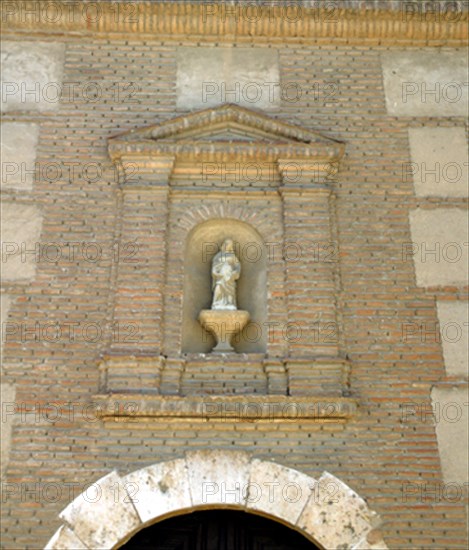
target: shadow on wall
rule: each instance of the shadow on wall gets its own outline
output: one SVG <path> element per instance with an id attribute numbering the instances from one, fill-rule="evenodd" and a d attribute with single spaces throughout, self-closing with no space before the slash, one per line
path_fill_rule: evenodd
<path id="1" fill-rule="evenodd" d="M 236 254 L 241 264 L 241 275 L 237 283 L 237 308 L 250 312 L 251 320 L 239 336 L 233 340 L 233 347 L 239 353 L 262 353 L 266 351 L 267 334 L 264 324 L 267 320 L 267 254 L 263 239 L 257 231 L 247 223 L 232 219 L 219 218 L 206 221 L 195 227 L 188 236 L 185 249 L 182 339 L 182 353 L 209 353 L 215 345 L 214 337 L 203 329 L 197 319 L 201 309 L 211 309 L 212 289 L 211 266 L 214 255 L 218 252 L 224 240 L 230 238 L 234 241 Z"/>

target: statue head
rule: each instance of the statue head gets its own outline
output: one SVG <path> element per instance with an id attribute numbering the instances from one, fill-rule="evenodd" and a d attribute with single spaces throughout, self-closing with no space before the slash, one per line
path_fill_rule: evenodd
<path id="1" fill-rule="evenodd" d="M 221 251 L 224 252 L 234 252 L 234 244 L 232 239 L 228 238 L 227 240 L 226 238 L 221 247 Z"/>

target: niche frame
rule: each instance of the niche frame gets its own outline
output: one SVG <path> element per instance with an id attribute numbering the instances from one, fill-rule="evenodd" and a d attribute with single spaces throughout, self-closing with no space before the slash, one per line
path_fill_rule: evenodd
<path id="1" fill-rule="evenodd" d="M 208 391 L 214 396 L 221 387 L 228 394 L 233 381 L 228 370 L 243 363 L 255 378 L 259 373 L 257 386 L 246 388 L 252 392 L 293 396 L 341 396 L 347 393 L 349 366 L 341 341 L 336 296 L 337 265 L 307 257 L 305 266 L 286 262 L 283 253 L 267 264 L 267 322 L 298 323 L 319 318 L 338 327 L 339 338 L 334 342 L 316 341 L 312 330 L 299 342 L 279 337 L 261 351 L 218 358 L 212 354 L 183 352 L 181 333 L 184 303 L 184 257 L 187 236 L 194 227 L 211 219 L 235 219 L 251 225 L 264 239 L 283 244 L 303 242 L 305 233 L 312 242 L 329 243 L 335 240 L 332 190 L 345 144 L 301 127 L 286 123 L 257 111 L 227 104 L 183 115 L 149 127 L 130 131 L 109 139 L 108 151 L 120 174 L 120 205 L 118 238 L 120 242 L 137 242 L 139 246 L 139 266 L 119 262 L 114 275 L 114 321 L 121 325 L 138 322 L 140 338 L 134 343 L 110 341 L 101 363 L 103 389 L 115 393 L 151 393 L 177 396 L 204 393 L 205 389 L 189 384 L 212 367 L 222 376 Z M 236 175 L 236 165 L 247 167 L 251 163 L 268 166 L 268 173 L 256 180 Z M 227 167 L 224 178 L 214 173 L 213 166 Z"/>

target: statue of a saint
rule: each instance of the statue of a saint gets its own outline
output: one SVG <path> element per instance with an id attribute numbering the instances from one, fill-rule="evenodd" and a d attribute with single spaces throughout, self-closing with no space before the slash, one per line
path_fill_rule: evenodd
<path id="1" fill-rule="evenodd" d="M 223 243 L 220 251 L 214 257 L 212 261 L 212 283 L 213 297 L 211 310 L 237 310 L 236 293 L 236 281 L 239 279 L 241 271 L 241 265 L 234 251 L 234 242 L 230 239 L 226 239 Z"/>

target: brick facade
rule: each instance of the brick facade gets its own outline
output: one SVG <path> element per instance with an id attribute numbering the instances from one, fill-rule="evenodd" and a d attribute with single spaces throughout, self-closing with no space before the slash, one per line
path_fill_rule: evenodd
<path id="1" fill-rule="evenodd" d="M 195 38 L 145 32 L 124 36 L 100 29 L 78 37 L 70 31 L 46 36 L 39 28 L 27 41 L 64 44 L 62 101 L 52 111 L 15 108 L 3 114 L 4 123 L 38 124 L 35 178 L 30 192 L 5 186 L 2 200 L 18 208 L 37 207 L 43 219 L 38 254 L 26 256 L 35 264 L 35 273 L 27 280 L 5 279 L 3 287 L 10 304 L 3 346 L 3 382 L 17 391 L 2 404 L 2 423 L 14 413 L 10 452 L 2 483 L 2 548 L 42 548 L 60 524 L 58 513 L 88 485 L 115 469 L 124 475 L 152 464 L 182 457 L 186 451 L 209 449 L 249 451 L 257 459 L 271 460 L 317 478 L 326 470 L 355 490 L 383 520 L 382 532 L 388 548 L 466 548 L 467 485 L 460 479 L 450 488 L 443 475 L 431 398 L 435 385 L 467 389 L 467 376 L 446 374 L 436 303 L 466 303 L 468 287 L 463 284 L 418 285 L 413 256 L 404 257 L 402 248 L 413 241 L 409 219 L 412 210 L 467 209 L 466 197 L 417 196 L 412 179 L 404 176 L 404 168 L 411 160 L 408 128 L 465 128 L 468 132 L 466 116 L 390 115 L 386 103 L 382 58 L 389 53 L 463 54 L 465 41 L 458 26 L 446 40 L 427 43 L 387 39 L 369 44 L 363 39 L 295 40 L 279 34 L 271 41 L 222 37 Z M 209 219 L 224 198 L 201 199 L 202 216 L 175 196 L 169 220 L 167 192 L 159 189 L 142 198 L 138 191 L 122 192 L 122 176 L 108 154 L 108 139 L 124 132 L 160 123 L 187 112 L 177 110 L 177 48 L 239 47 L 272 49 L 277 50 L 281 84 L 296 83 L 302 94 L 293 101 L 283 99 L 270 116 L 346 144 L 330 198 L 288 197 L 293 203 L 284 222 L 290 242 L 316 241 L 333 245 L 334 262 L 328 263 L 304 250 L 300 259 L 288 266 L 290 280 L 275 276 L 290 316 L 301 325 L 319 319 L 316 332 L 305 332 L 287 351 L 287 356 L 299 357 L 314 353 L 322 357 L 332 355 L 350 366 L 345 392 L 341 387 L 340 395 L 357 403 L 357 409 L 345 419 L 329 422 L 308 419 L 248 422 L 243 419 L 214 419 L 112 416 L 99 418 L 93 405 L 105 386 L 102 363 L 128 347 L 150 365 L 139 370 L 138 389 L 159 370 L 167 394 L 204 394 L 199 381 L 192 382 L 190 368 L 178 382 L 148 357 L 156 349 L 170 359 L 179 348 L 183 265 L 176 266 L 164 282 L 156 258 L 172 256 L 182 263 L 183 236 L 198 220 Z M 244 357 L 225 366 L 236 388 L 248 388 L 248 394 L 276 393 L 274 381 L 269 392 L 266 366 Z M 281 213 L 274 204 L 260 198 L 230 206 L 261 222 L 275 235 Z M 313 377 L 307 364 L 295 364 L 291 395 L 300 395 Z M 209 382 L 217 379 L 217 365 L 207 359 L 198 368 Z M 24 27 L 11 25 L 4 38 L 16 43 L 24 40 Z M 285 355 L 285 340 L 275 340 L 270 359 Z M 153 308 L 156 302 L 168 314 L 164 326 Z M 118 367 L 128 390 L 128 360 Z M 129 243 L 137 243 L 136 263 L 125 263 L 134 252 Z M 325 269 L 328 285 L 315 285 Z M 56 249 L 46 243 L 59 243 L 60 256 L 54 260 Z M 281 321 L 285 304 L 273 311 Z M 331 223 L 326 230 L 323 222 L 326 210 Z M 185 179 L 183 165 L 175 179 Z M 68 83 L 77 83 L 73 98 Z"/>

